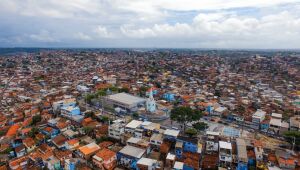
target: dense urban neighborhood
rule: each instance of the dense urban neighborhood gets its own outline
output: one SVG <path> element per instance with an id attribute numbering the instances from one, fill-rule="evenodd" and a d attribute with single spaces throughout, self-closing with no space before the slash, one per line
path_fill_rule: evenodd
<path id="1" fill-rule="evenodd" d="M 300 170 L 300 52 L 268 50 L 220 50 L 154 49 L 3 49 L 0 58 L 0 170 L 31 170 L 38 169 L 61 170 L 87 170 L 91 169 L 110 170 L 121 170 L 125 169 L 142 170 L 223 170 L 227 169 L 240 170 Z"/>

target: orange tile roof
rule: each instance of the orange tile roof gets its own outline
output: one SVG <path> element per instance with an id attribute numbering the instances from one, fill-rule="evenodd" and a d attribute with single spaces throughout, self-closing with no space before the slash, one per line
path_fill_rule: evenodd
<path id="1" fill-rule="evenodd" d="M 67 143 L 70 145 L 76 145 L 74 144 L 79 143 L 79 140 L 75 138 L 75 139 L 68 140 Z"/>
<path id="2" fill-rule="evenodd" d="M 116 153 L 108 149 L 105 148 L 96 153 L 96 157 L 97 156 L 101 158 L 105 161 L 110 159 L 115 156 L 116 156 Z"/>
<path id="3" fill-rule="evenodd" d="M 18 130 L 20 127 L 20 125 L 19 124 L 15 124 L 11 126 L 6 134 L 7 137 L 11 137 L 16 135 Z"/>
<path id="4" fill-rule="evenodd" d="M 31 138 L 27 138 L 23 140 L 24 145 L 28 147 L 30 147 L 34 145 L 35 145 L 35 141 Z"/>
<path id="5" fill-rule="evenodd" d="M 90 144 L 83 146 L 79 148 L 80 152 L 81 152 L 85 155 L 88 155 L 92 153 L 97 152 L 100 148 L 97 144 L 93 143 L 90 143 Z"/>

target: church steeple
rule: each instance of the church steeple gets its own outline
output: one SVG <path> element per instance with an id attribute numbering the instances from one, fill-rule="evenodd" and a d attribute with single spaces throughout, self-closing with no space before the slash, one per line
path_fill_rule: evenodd
<path id="1" fill-rule="evenodd" d="M 146 102 L 146 107 L 147 111 L 152 112 L 152 113 L 156 111 L 156 103 L 154 99 L 153 94 L 152 88 L 151 88 L 149 93 L 149 97 Z"/>

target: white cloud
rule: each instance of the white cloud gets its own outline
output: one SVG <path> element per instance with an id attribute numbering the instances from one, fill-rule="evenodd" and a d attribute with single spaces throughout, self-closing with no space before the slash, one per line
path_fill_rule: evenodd
<path id="1" fill-rule="evenodd" d="M 79 33 L 75 34 L 75 38 L 81 40 L 88 41 L 93 39 L 88 35 L 85 34 L 81 32 L 77 32 Z"/>
<path id="2" fill-rule="evenodd" d="M 40 42 L 60 42 L 52 36 L 49 32 L 50 31 L 45 30 L 41 30 L 39 33 L 35 34 L 30 34 L 29 37 L 30 38 L 35 41 Z"/>
<path id="3" fill-rule="evenodd" d="M 98 25 L 96 29 L 94 31 L 99 37 L 106 38 L 112 38 L 115 36 L 107 30 L 106 27 Z"/>
<path id="4" fill-rule="evenodd" d="M 42 42 L 56 42 L 80 46 L 80 42 L 86 45 L 103 44 L 107 43 L 114 44 L 119 43 L 119 46 L 152 46 L 163 47 L 175 45 L 174 47 L 220 47 L 237 48 L 242 47 L 257 48 L 279 48 L 283 47 L 292 48 L 299 48 L 300 40 L 299 32 L 300 14 L 300 4 L 299 0 L 182 0 L 63 0 L 0 0 L 0 45 L 14 45 L 14 43 L 31 44 Z M 14 37 L 21 37 L 22 41 L 15 41 Z"/>

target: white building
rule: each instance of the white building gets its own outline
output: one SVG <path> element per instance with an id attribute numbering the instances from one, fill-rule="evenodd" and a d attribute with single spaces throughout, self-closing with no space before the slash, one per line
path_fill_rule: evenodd
<path id="1" fill-rule="evenodd" d="M 116 93 L 118 94 L 108 95 L 105 99 L 107 104 L 108 104 L 114 107 L 114 108 L 118 107 L 125 110 L 129 112 L 136 111 L 140 108 L 145 106 L 146 100 L 146 99 L 139 97 L 134 96 L 126 93 Z"/>
<path id="2" fill-rule="evenodd" d="M 255 123 L 259 124 L 260 123 L 265 119 L 266 113 L 266 112 L 259 109 L 252 115 L 252 122 Z"/>
<path id="3" fill-rule="evenodd" d="M 219 159 L 222 164 L 226 164 L 227 165 L 232 163 L 232 144 L 230 142 L 220 141 L 219 142 Z"/>
<path id="4" fill-rule="evenodd" d="M 123 120 L 118 119 L 118 120 L 113 121 L 113 124 L 109 124 L 108 131 L 108 136 L 113 138 L 116 139 L 120 140 L 121 139 L 121 135 L 124 134 L 125 130 L 125 124 Z"/>

